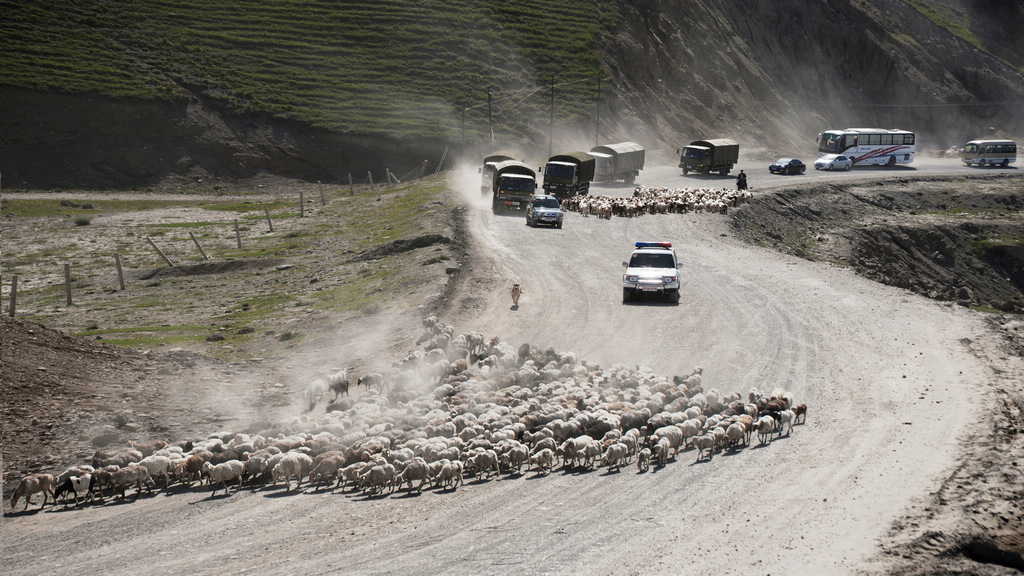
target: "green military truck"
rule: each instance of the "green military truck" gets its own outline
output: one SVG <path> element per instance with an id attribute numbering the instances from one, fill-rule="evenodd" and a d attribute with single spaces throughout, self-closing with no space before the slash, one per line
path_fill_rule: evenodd
<path id="1" fill-rule="evenodd" d="M 589 186 L 595 175 L 596 160 L 592 155 L 579 151 L 569 152 L 569 153 L 552 156 L 543 168 L 544 180 L 543 187 L 546 193 L 561 199 L 576 195 L 586 195 L 589 191 Z"/>
<path id="2" fill-rule="evenodd" d="M 493 190 L 495 167 L 500 162 L 511 160 L 517 160 L 517 158 L 508 152 L 497 152 L 485 157 L 483 161 L 483 165 L 478 171 L 481 175 L 481 194 L 491 194 Z"/>
<path id="3" fill-rule="evenodd" d="M 691 171 L 707 175 L 712 172 L 717 172 L 723 175 L 727 175 L 738 161 L 738 153 L 739 147 L 736 142 L 727 139 L 695 140 L 681 150 L 679 166 L 685 176 Z"/>
<path id="4" fill-rule="evenodd" d="M 514 160 L 505 160 L 494 164 L 494 175 L 492 181 L 492 213 L 497 214 L 503 212 L 525 210 L 536 190 L 536 172 L 524 163 Z"/>
<path id="5" fill-rule="evenodd" d="M 644 168 L 645 156 L 645 149 L 635 142 L 622 142 L 622 143 L 597 146 L 591 149 L 589 154 L 596 159 L 595 182 L 613 182 L 621 180 L 628 184 L 633 184 L 640 171 Z"/>

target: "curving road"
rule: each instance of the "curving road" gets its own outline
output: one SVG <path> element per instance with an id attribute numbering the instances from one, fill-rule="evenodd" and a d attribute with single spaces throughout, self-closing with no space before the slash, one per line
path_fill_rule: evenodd
<path id="1" fill-rule="evenodd" d="M 663 374 L 687 374 L 696 364 L 704 368 L 704 385 L 728 392 L 785 387 L 810 407 L 807 422 L 788 437 L 697 464 L 688 450 L 664 468 L 638 475 L 634 469 L 519 477 L 466 485 L 453 492 L 373 499 L 325 494 L 294 497 L 243 491 L 228 498 L 208 498 L 207 492 L 143 499 L 129 505 L 96 507 L 87 514 L 55 513 L 18 518 L 18 531 L 4 534 L 5 574 L 74 573 L 99 567 L 106 573 L 129 573 L 141 566 L 156 574 L 256 573 L 261 574 L 674 574 L 856 574 L 878 565 L 878 544 L 905 510 L 933 491 L 954 465 L 958 438 L 970 432 L 989 372 L 960 342 L 985 330 L 971 313 L 864 280 L 847 270 L 801 260 L 742 243 L 731 236 L 724 215 L 668 215 L 606 221 L 569 214 L 562 230 L 528 228 L 521 217 L 495 217 L 486 203 L 474 197 L 468 218 L 477 256 L 465 264 L 468 277 L 451 306 L 455 327 L 574 352 L 591 363 L 645 365 Z M 679 305 L 621 302 L 621 263 L 637 239 L 672 241 L 682 263 L 683 297 Z M 640 184 L 682 187 L 677 168 L 663 167 L 644 172 Z M 478 176 L 470 171 L 454 181 L 471 198 Z M 508 289 L 517 279 L 525 290 L 518 309 L 512 309 Z M 841 175 L 810 174 L 787 180 L 839 177 L 870 178 L 856 171 Z M 749 170 L 754 190 L 768 188 L 768 177 Z"/>

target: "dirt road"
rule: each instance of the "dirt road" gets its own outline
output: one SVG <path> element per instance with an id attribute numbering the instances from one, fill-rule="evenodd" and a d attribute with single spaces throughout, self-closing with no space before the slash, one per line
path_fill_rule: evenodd
<path id="1" fill-rule="evenodd" d="M 369 499 L 353 493 L 292 494 L 258 490 L 211 498 L 208 491 L 173 492 L 128 503 L 15 516 L 4 519 L 5 574 L 58 574 L 100 569 L 111 574 L 146 570 L 151 573 L 404 574 L 852 574 L 886 569 L 878 545 L 913 507 L 920 506 L 954 468 L 961 441 L 979 433 L 977 422 L 992 401 L 984 392 L 996 376 L 968 347 L 987 341 L 986 329 L 975 313 L 873 283 L 840 268 L 793 258 L 740 242 L 730 234 L 725 217 L 686 215 L 603 220 L 570 214 L 562 230 L 528 228 L 520 217 L 494 217 L 484 202 L 473 202 L 468 217 L 475 249 L 445 319 L 461 331 L 478 330 L 515 344 L 526 342 L 576 353 L 591 364 L 645 365 L 664 374 L 688 374 L 696 364 L 704 368 L 704 385 L 727 392 L 786 387 L 810 407 L 807 423 L 776 442 L 697 463 L 689 450 L 665 467 L 642 475 L 636 471 L 536 474 L 468 484 L 455 491 Z M 684 298 L 678 306 L 653 301 L 623 305 L 619 276 L 633 241 L 672 241 L 682 264 Z M 515 310 L 507 290 L 515 279 L 525 291 Z"/>

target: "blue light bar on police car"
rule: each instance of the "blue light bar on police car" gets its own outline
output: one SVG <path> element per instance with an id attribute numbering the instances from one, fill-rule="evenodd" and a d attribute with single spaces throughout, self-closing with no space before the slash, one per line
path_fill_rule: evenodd
<path id="1" fill-rule="evenodd" d="M 672 246 L 671 242 L 646 242 L 638 241 L 634 244 L 636 248 L 654 247 L 658 247 L 671 248 Z"/>

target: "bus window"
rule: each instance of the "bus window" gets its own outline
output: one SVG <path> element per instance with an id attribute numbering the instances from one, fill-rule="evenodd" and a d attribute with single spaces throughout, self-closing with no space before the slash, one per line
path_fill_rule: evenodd
<path id="1" fill-rule="evenodd" d="M 969 144 L 964 148 L 964 152 L 971 154 L 977 153 L 979 147 L 975 144 Z"/>
<path id="2" fill-rule="evenodd" d="M 887 135 L 882 135 L 881 138 L 880 144 L 883 145 L 892 145 L 892 135 L 886 134 Z"/>
<path id="3" fill-rule="evenodd" d="M 867 135 L 868 141 L 868 145 L 881 145 L 881 134 L 874 134 L 872 135 Z"/>
<path id="4" fill-rule="evenodd" d="M 915 135 L 913 134 L 906 134 L 908 135 L 904 135 L 904 144 L 909 145 L 914 145 L 915 143 Z"/>

